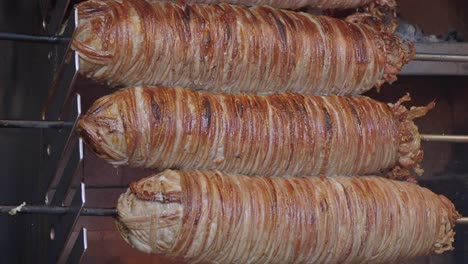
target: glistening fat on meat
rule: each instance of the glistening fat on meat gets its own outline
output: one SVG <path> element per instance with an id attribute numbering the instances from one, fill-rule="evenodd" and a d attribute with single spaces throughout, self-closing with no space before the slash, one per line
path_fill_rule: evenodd
<path id="1" fill-rule="evenodd" d="M 410 98 L 407 95 L 395 104 L 385 104 L 366 97 L 318 96 L 289 93 L 270 95 L 240 94 L 215 94 L 178 88 L 144 86 L 121 90 L 97 100 L 79 122 L 77 131 L 100 157 L 115 165 L 162 169 L 172 168 L 187 169 L 214 169 L 248 175 L 292 176 L 303 175 L 354 175 L 374 173 L 395 167 L 392 177 L 407 177 L 407 168 L 421 174 L 419 163 L 422 158 L 419 133 L 412 119 L 423 116 L 435 103 L 422 107 L 413 107 L 409 110 L 400 104 Z"/>
<path id="2" fill-rule="evenodd" d="M 172 171 L 168 170 L 132 184 L 129 190 L 119 198 L 117 209 L 119 213 L 117 225 L 123 238 L 139 251 L 182 257 L 190 263 L 393 263 L 419 256 L 451 250 L 454 237 L 453 225 L 460 216 L 449 200 L 415 184 L 390 180 L 379 177 L 332 177 L 286 178 L 250 177 L 206 171 Z"/>
<path id="3" fill-rule="evenodd" d="M 112 86 L 161 85 L 189 87 L 195 89 L 221 92 L 256 92 L 260 93 L 291 92 L 322 94 L 359 94 L 387 82 L 393 82 L 404 64 L 413 57 L 413 50 L 392 32 L 392 27 L 387 27 L 370 14 L 357 14 L 349 17 L 346 21 L 324 16 L 317 16 L 267 7 L 248 7 L 224 4 L 216 5 L 171 3 L 155 1 L 150 3 L 143 0 L 90 0 L 77 5 L 80 21 L 71 46 L 79 53 L 81 74 Z"/>

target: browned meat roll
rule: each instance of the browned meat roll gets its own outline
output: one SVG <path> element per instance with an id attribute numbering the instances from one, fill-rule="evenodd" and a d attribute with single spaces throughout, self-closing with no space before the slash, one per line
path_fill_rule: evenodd
<path id="1" fill-rule="evenodd" d="M 451 250 L 454 237 L 453 227 L 459 215 L 449 200 L 415 184 L 390 180 L 379 177 L 341 177 L 279 178 L 249 177 L 218 172 L 182 171 L 169 170 L 132 184 L 129 190 L 119 198 L 117 208 L 119 215 L 117 224 L 121 234 L 126 241 L 140 251 L 183 257 L 190 263 L 391 263 L 414 257 Z"/>
<path id="2" fill-rule="evenodd" d="M 419 133 L 412 120 L 425 114 L 434 104 L 409 110 L 400 103 L 410 99 L 408 95 L 395 104 L 384 104 L 366 97 L 317 96 L 288 93 L 262 96 L 251 94 L 214 94 L 179 88 L 145 86 L 121 90 L 96 101 L 78 123 L 78 132 L 98 155 L 114 165 L 163 169 L 169 168 L 190 169 L 218 169 L 223 171 L 248 175 L 349 175 L 375 173 L 391 167 L 413 168 L 420 174 L 419 162 L 422 158 Z"/>
<path id="3" fill-rule="evenodd" d="M 72 43 L 80 58 L 80 72 L 89 77 L 113 86 L 156 85 L 181 86 L 202 90 L 222 92 L 249 92 L 268 93 L 289 91 L 293 92 L 323 94 L 360 94 L 387 81 L 392 83 L 403 65 L 412 57 L 412 53 L 401 40 L 378 22 L 362 14 L 349 17 L 348 22 L 333 18 L 283 10 L 263 6 L 250 8 L 225 4 L 216 5 L 192 4 L 185 5 L 166 2 L 148 2 L 141 0 L 91 0 L 79 4 L 79 25 Z"/>
<path id="4" fill-rule="evenodd" d="M 342 9 L 353 8 L 370 4 L 375 3 L 384 6 L 392 7 L 396 5 L 395 0 L 188 0 L 185 2 L 192 3 L 203 3 L 207 4 L 220 3 L 227 3 L 237 5 L 255 6 L 256 5 L 267 5 L 279 8 L 294 9 L 303 7 L 308 6 L 320 9 Z M 158 1 L 160 0 L 145 0 L 151 2 Z M 173 3 L 177 1 L 172 0 Z"/>

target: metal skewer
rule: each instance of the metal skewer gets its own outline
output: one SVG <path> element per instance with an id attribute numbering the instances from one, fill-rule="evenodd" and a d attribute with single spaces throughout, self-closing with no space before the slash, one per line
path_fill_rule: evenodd
<path id="1" fill-rule="evenodd" d="M 72 209 L 68 207 L 52 206 L 34 206 L 26 205 L 16 212 L 19 214 L 47 214 L 58 215 L 65 214 Z M 118 211 L 114 208 L 83 208 L 81 212 L 81 216 L 109 216 L 114 217 L 118 216 Z M 18 206 L 0 206 L 0 213 L 9 213 L 14 209 Z M 456 223 L 459 224 L 468 224 L 468 217 L 463 217 L 458 219 Z"/>
<path id="2" fill-rule="evenodd" d="M 61 129 L 65 127 L 69 127 L 73 126 L 73 122 L 55 121 L 41 121 L 19 120 L 0 120 L 0 128 L 40 128 Z M 449 135 L 427 134 L 420 134 L 421 140 L 431 142 L 441 142 L 464 143 L 468 143 L 468 135 Z"/>
<path id="3" fill-rule="evenodd" d="M 61 129 L 65 127 L 69 127 L 73 126 L 73 122 L 55 121 L 38 121 L 16 120 L 0 120 L 0 128 L 42 128 Z M 421 140 L 431 142 L 440 142 L 463 143 L 468 143 L 468 135 L 448 135 L 426 134 L 420 134 Z"/>
<path id="4" fill-rule="evenodd" d="M 13 41 L 17 41 L 35 43 L 40 43 L 61 44 L 66 44 L 70 42 L 71 38 L 67 37 L 57 36 L 52 36 L 34 35 L 24 34 L 5 32 L 0 32 L 0 40 Z"/>
<path id="5" fill-rule="evenodd" d="M 9 213 L 18 208 L 18 209 L 14 214 L 33 214 L 54 215 L 63 215 L 74 209 L 70 207 L 52 206 L 42 205 L 38 206 L 30 205 L 26 205 L 24 206 L 0 206 L 0 213 Z M 118 215 L 118 214 L 115 208 L 83 208 L 81 212 L 81 216 L 110 216 L 114 217 Z"/>
<path id="6" fill-rule="evenodd" d="M 461 143 L 468 143 L 468 135 L 439 135 L 433 134 L 435 135 L 429 134 L 420 134 L 421 140 L 431 142 L 442 142 Z"/>
<path id="7" fill-rule="evenodd" d="M 61 129 L 65 127 L 69 127 L 73 126 L 74 122 L 54 121 L 40 121 L 20 120 L 0 120 L 0 128 L 42 128 Z"/>
<path id="8" fill-rule="evenodd" d="M 414 60 L 417 61 L 424 61 L 445 62 L 468 62 L 468 55 L 461 55 L 443 54 L 439 54 L 421 53 L 417 53 L 415 56 Z"/>
<path id="9" fill-rule="evenodd" d="M 5 32 L 0 32 L 0 40 L 15 41 L 19 41 L 37 43 L 49 43 L 53 44 L 70 43 L 71 37 L 55 36 L 33 35 Z M 424 61 L 447 62 L 468 62 L 468 55 L 441 54 L 421 53 L 417 53 L 414 58 L 415 61 Z"/>

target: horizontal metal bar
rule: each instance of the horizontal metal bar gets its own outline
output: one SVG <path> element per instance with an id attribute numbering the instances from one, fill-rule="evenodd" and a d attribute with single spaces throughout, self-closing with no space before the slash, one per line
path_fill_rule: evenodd
<path id="1" fill-rule="evenodd" d="M 65 127 L 72 127 L 74 123 L 73 122 L 55 121 L 43 121 L 21 120 L 0 120 L 0 128 L 31 128 L 48 129 L 46 128 L 55 129 L 61 129 Z"/>
<path id="2" fill-rule="evenodd" d="M 443 54 L 439 54 L 421 53 L 417 53 L 414 58 L 415 61 L 425 61 L 446 62 L 468 62 L 468 54 L 466 55 L 461 55 Z"/>
<path id="3" fill-rule="evenodd" d="M 25 205 L 16 211 L 17 214 L 32 214 L 55 215 L 63 215 L 67 213 L 72 209 L 68 207 L 39 205 L 40 206 L 30 205 Z M 86 208 L 85 206 L 82 210 L 80 215 L 85 216 L 117 216 L 118 214 L 115 208 Z M 17 206 L 6 206 L 0 205 L 0 213 L 8 213 L 19 207 Z"/>
<path id="4" fill-rule="evenodd" d="M 0 40 L 13 41 L 17 41 L 35 43 L 40 43 L 61 44 L 66 44 L 70 42 L 71 38 L 67 37 L 55 36 L 50 36 L 34 35 L 24 34 L 5 32 L 0 32 Z"/>
<path id="5" fill-rule="evenodd" d="M 91 185 L 87 185 L 86 188 L 88 190 L 109 190 L 113 189 L 113 190 L 117 189 L 118 190 L 122 190 L 126 191 L 128 189 L 128 185 Z M 57 188 L 54 186 L 50 188 L 49 191 L 55 191 Z M 70 190 L 74 190 L 75 188 L 76 187 L 71 187 Z"/>
<path id="6" fill-rule="evenodd" d="M 461 143 L 468 143 L 468 135 L 437 135 L 425 134 L 421 134 L 421 140 L 425 141 L 434 142 L 442 142 Z"/>
<path id="7" fill-rule="evenodd" d="M 48 214 L 59 215 L 67 213 L 70 209 L 68 207 L 52 206 L 39 206 L 25 205 L 16 213 L 23 214 Z M 114 217 L 118 216 L 118 211 L 114 208 L 83 208 L 81 212 L 81 216 L 109 216 Z M 18 207 L 16 206 L 0 206 L 0 213 L 7 213 Z M 457 224 L 468 224 L 468 217 L 463 217 L 457 220 Z"/>

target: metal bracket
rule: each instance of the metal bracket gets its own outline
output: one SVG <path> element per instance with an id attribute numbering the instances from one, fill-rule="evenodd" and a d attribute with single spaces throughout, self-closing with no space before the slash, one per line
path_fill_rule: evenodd
<path id="1" fill-rule="evenodd" d="M 67 165 L 70 159 L 70 153 L 75 153 L 72 160 L 75 164 L 69 166 L 78 168 L 82 160 L 82 142 L 74 133 L 75 126 L 81 114 L 81 97 L 77 93 L 75 99 L 71 105 L 74 106 L 64 118 L 66 121 L 70 121 L 74 125 L 65 127 L 59 131 L 55 130 L 45 129 L 43 132 L 42 148 L 43 164 L 40 176 L 40 180 L 39 193 L 45 195 L 47 190 L 49 189 L 54 179 L 60 180 L 62 177 L 64 172 L 71 174 L 71 171 L 67 170 Z M 72 151 L 76 144 L 78 144 L 78 150 Z M 68 175 L 67 177 L 71 177 L 72 175 Z"/>
<path id="2" fill-rule="evenodd" d="M 52 83 L 47 100 L 43 108 L 42 115 L 42 120 L 57 120 L 60 116 L 62 110 L 68 99 L 72 93 L 73 88 L 79 68 L 79 60 L 78 56 L 71 48 L 71 41 L 66 45 L 52 45 L 52 49 L 49 53 L 49 58 L 54 66 L 55 75 L 53 76 Z M 78 23 L 77 9 L 74 9 L 67 25 L 64 35 L 72 39 Z"/>
<path id="3" fill-rule="evenodd" d="M 49 0 L 41 0 L 40 4 L 43 21 L 43 27 L 47 33 L 53 35 L 58 34 L 69 12 L 71 7 L 75 4 L 76 1 L 68 0 L 57 0 L 53 1 Z"/>
<path id="4" fill-rule="evenodd" d="M 47 263 L 56 263 L 63 254 L 63 252 L 76 223 L 80 215 L 81 211 L 84 206 L 86 201 L 85 194 L 85 184 L 81 183 L 79 188 L 77 188 L 75 194 L 69 207 L 69 211 L 65 215 L 56 217 L 57 216 L 48 216 L 52 218 L 49 225 L 49 234 L 47 252 Z"/>
<path id="5" fill-rule="evenodd" d="M 87 239 L 87 229 L 83 227 L 79 234 L 71 251 L 65 263 L 70 264 L 77 264 L 81 263 L 82 258 L 84 254 L 87 249 L 88 244 Z"/>
<path id="6" fill-rule="evenodd" d="M 79 172 L 83 172 L 83 142 L 81 138 L 78 138 L 77 143 L 73 142 L 73 149 L 63 170 L 64 171 L 58 171 L 58 184 L 53 195 L 53 197 L 50 204 L 54 206 L 64 206 L 66 196 L 75 177 Z M 48 197 L 51 192 L 52 186 L 49 186 L 47 193 Z M 80 181 L 83 181 L 82 177 L 80 177 Z M 71 148 L 72 144 L 69 145 Z M 62 160 L 59 164 L 63 162 Z"/>

